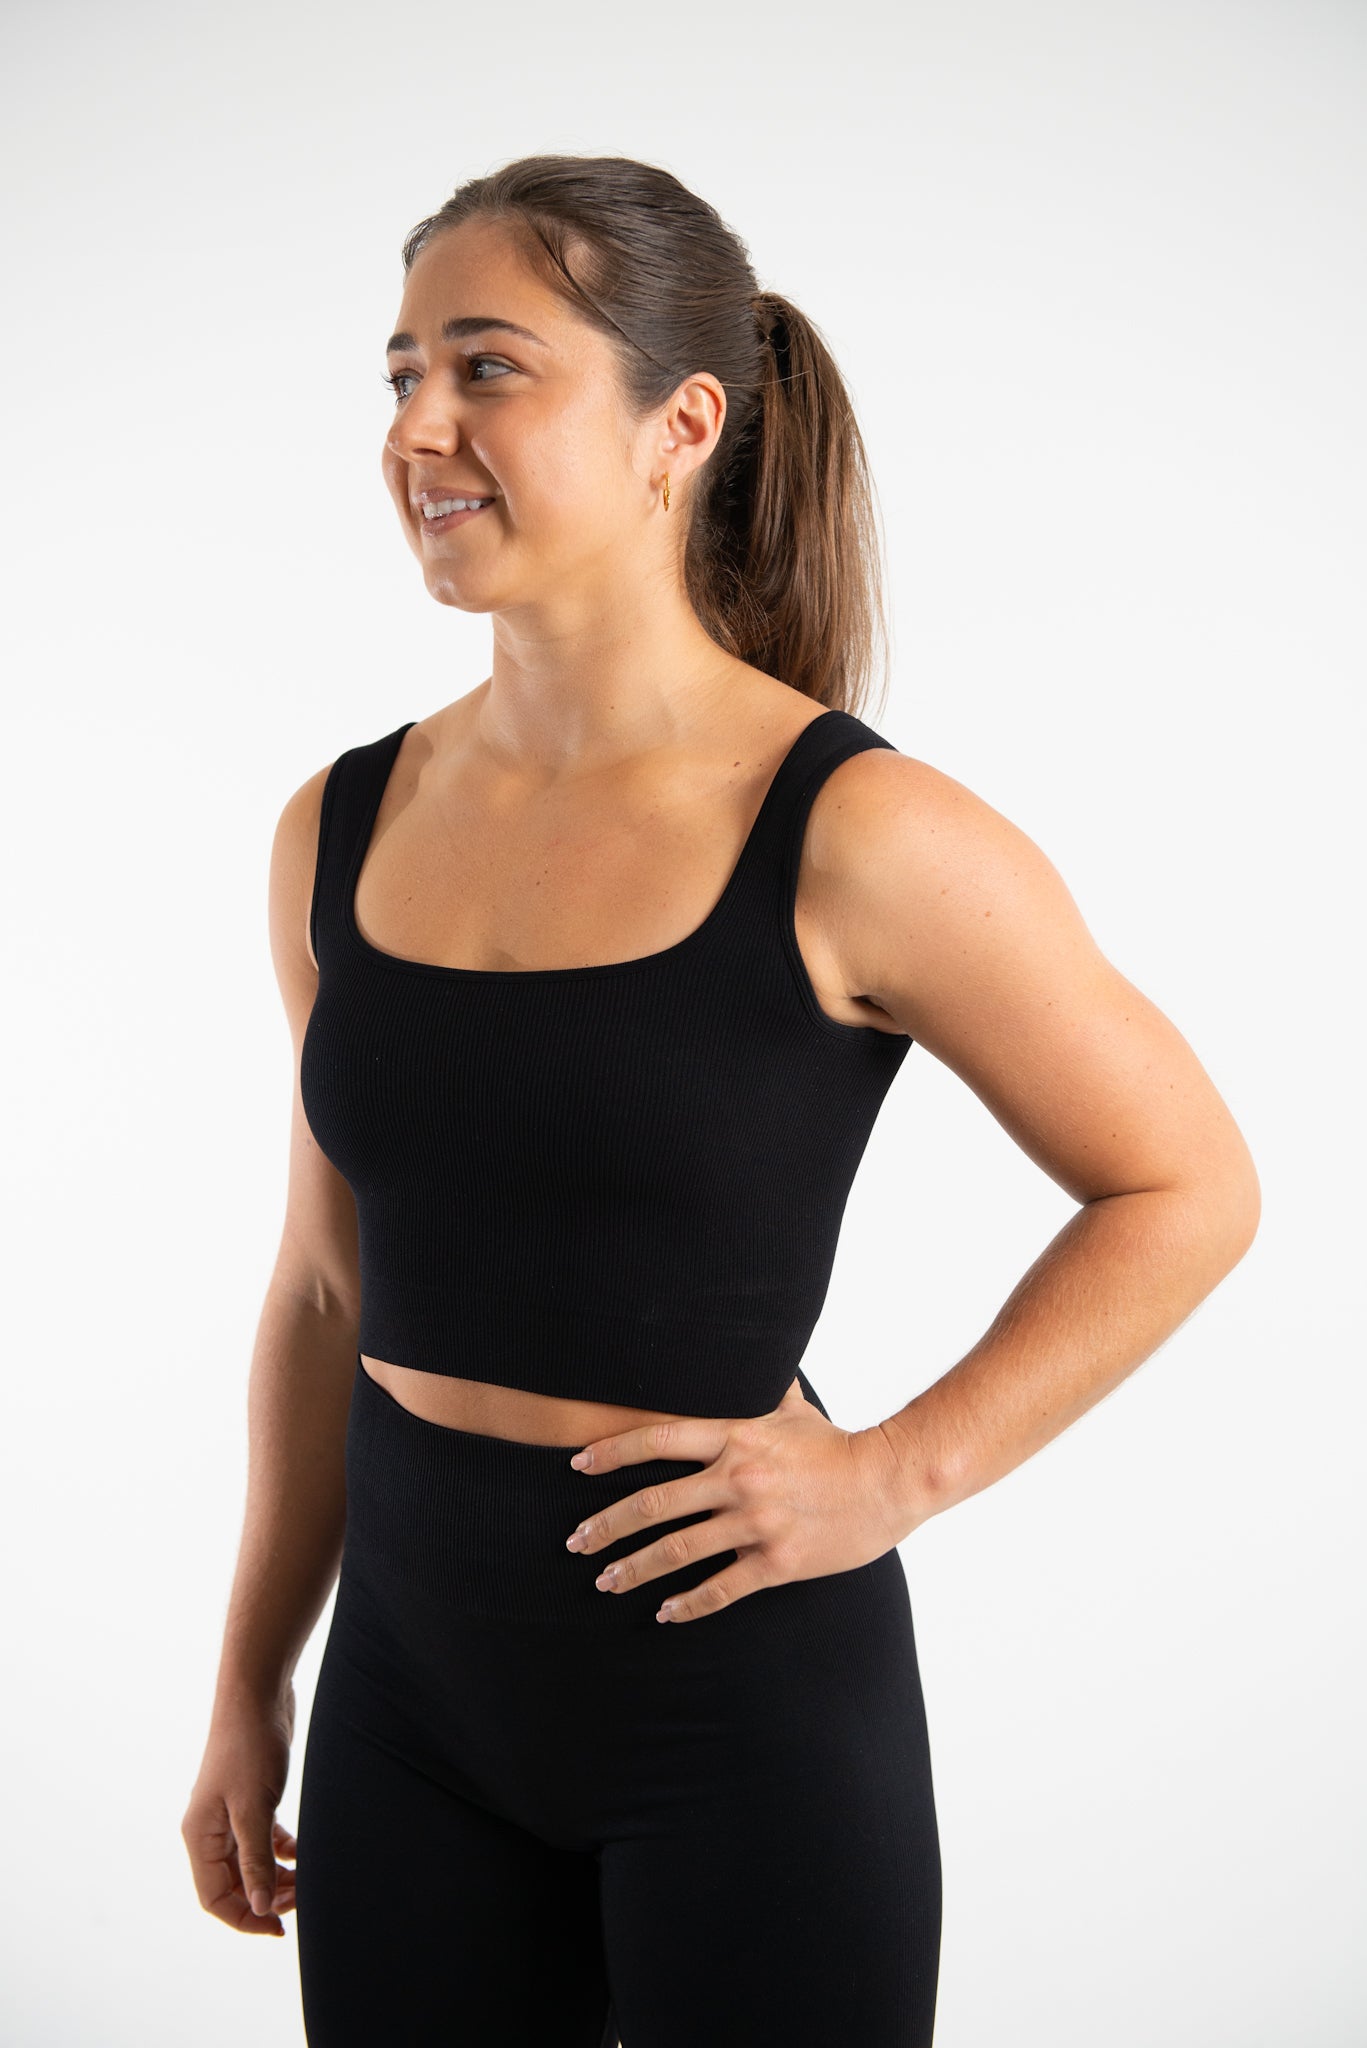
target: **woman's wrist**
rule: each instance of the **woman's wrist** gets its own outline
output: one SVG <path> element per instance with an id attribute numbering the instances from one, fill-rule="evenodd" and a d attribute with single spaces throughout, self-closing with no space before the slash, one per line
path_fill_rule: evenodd
<path id="1" fill-rule="evenodd" d="M 857 1442 L 865 1459 L 869 1483 L 882 1498 L 891 1544 L 898 1544 L 923 1523 L 949 1505 L 954 1496 L 948 1485 L 942 1485 L 919 1447 L 906 1430 L 899 1415 L 856 1433 Z"/>
<path id="2" fill-rule="evenodd" d="M 273 1715 L 286 1710 L 292 1711 L 294 1694 L 292 1670 L 248 1668 L 235 1665 L 221 1669 L 216 1687 L 212 1712 L 212 1720 L 234 1719 L 244 1714 Z"/>

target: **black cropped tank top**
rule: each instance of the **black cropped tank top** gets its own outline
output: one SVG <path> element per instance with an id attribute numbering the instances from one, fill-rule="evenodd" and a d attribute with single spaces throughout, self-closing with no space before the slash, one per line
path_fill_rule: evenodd
<path id="1" fill-rule="evenodd" d="M 835 1021 L 820 1008 L 797 946 L 793 913 L 804 822 L 823 779 L 851 754 L 892 744 L 852 714 L 829 708 L 803 727 L 774 775 L 727 886 L 704 922 L 679 943 L 633 961 L 524 971 L 447 968 L 382 952 L 359 933 L 353 895 L 387 779 L 409 723 L 337 757 L 324 785 L 310 927 L 320 977 L 300 1056 L 302 1104 L 315 1141 L 352 1188 L 359 1223 L 360 1351 L 395 1365 L 545 1394 L 691 1414 L 746 1417 L 774 1409 L 793 1380 L 826 1296 L 847 1196 L 883 1099 L 912 1042 L 907 1036 Z"/>

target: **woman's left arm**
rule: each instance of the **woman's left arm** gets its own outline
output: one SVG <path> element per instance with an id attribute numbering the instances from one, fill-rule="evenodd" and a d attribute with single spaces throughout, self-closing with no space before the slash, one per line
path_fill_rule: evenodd
<path id="1" fill-rule="evenodd" d="M 899 1540 L 930 1516 L 989 1486 L 1039 1450 L 1118 1385 L 1181 1325 L 1249 1249 L 1260 1217 L 1259 1181 L 1245 1141 L 1208 1075 L 1177 1028 L 1100 953 L 1058 871 L 1023 832 L 953 778 L 903 753 L 872 749 L 847 764 L 844 800 L 814 806 L 810 835 L 820 903 L 830 906 L 829 948 L 849 982 L 962 1079 L 1029 1156 L 1082 1205 L 1026 1273 L 980 1340 L 942 1377 L 880 1425 L 890 1521 Z"/>

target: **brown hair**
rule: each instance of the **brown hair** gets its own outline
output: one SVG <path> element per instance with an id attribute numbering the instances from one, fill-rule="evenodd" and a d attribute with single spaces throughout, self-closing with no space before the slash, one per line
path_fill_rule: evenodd
<path id="1" fill-rule="evenodd" d="M 790 300 L 759 287 L 744 242 L 709 205 L 660 167 L 625 157 L 542 155 L 521 158 L 466 183 L 407 235 L 402 252 L 405 275 L 430 237 L 476 216 L 506 221 L 535 272 L 616 346 L 626 406 L 636 418 L 661 405 L 687 376 L 706 368 L 724 387 L 728 408 L 718 444 L 689 489 L 673 500 L 686 514 L 684 585 L 700 622 L 719 647 L 822 704 L 861 714 L 873 674 L 875 643 L 886 653 L 887 633 L 873 487 L 847 387 L 817 328 Z"/>

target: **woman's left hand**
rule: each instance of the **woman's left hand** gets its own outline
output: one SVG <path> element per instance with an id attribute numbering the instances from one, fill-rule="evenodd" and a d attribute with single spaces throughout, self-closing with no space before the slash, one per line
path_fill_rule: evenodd
<path id="1" fill-rule="evenodd" d="M 706 1469 L 624 1497 L 585 1519 L 566 1546 L 590 1555 L 641 1529 L 710 1508 L 710 1518 L 671 1532 L 612 1564 L 596 1583 L 606 1592 L 624 1591 L 730 1547 L 738 1553 L 734 1564 L 665 1603 L 656 1619 L 681 1622 L 708 1615 L 763 1587 L 854 1569 L 883 1555 L 910 1531 L 897 1521 L 895 1447 L 879 1428 L 847 1432 L 806 1401 L 796 1378 L 777 1408 L 764 1416 L 728 1420 L 686 1416 L 657 1421 L 593 1441 L 570 1462 L 596 1474 L 659 1458 L 706 1461 Z"/>

